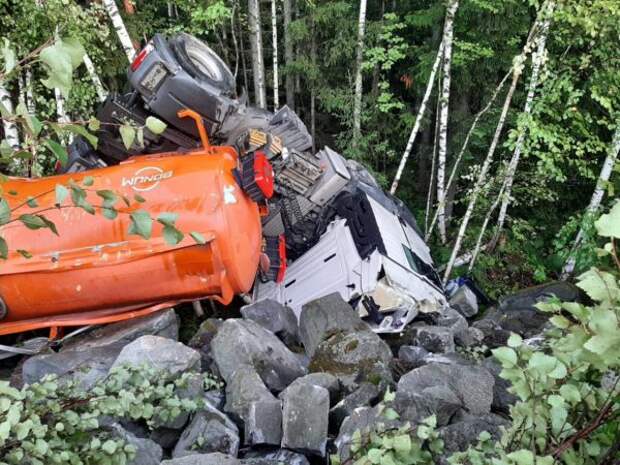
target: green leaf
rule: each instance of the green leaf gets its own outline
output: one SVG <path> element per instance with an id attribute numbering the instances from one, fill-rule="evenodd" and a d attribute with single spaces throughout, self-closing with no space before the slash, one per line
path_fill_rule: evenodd
<path id="1" fill-rule="evenodd" d="M 592 269 L 579 276 L 577 286 L 584 290 L 588 295 L 591 298 L 596 301 L 600 301 L 613 300 L 617 299 L 620 294 L 615 277 L 612 274 L 594 269 Z"/>
<path id="2" fill-rule="evenodd" d="M 507 341 L 507 345 L 512 348 L 516 348 L 521 346 L 523 342 L 522 337 L 519 335 L 515 333 L 511 333 Z"/>
<path id="3" fill-rule="evenodd" d="M 37 208 L 38 206 L 37 200 L 36 199 L 32 197 L 28 197 L 26 204 L 31 208 Z"/>
<path id="4" fill-rule="evenodd" d="M 132 146 L 136 136 L 136 132 L 134 128 L 127 124 L 123 124 L 119 129 L 122 141 L 126 149 L 130 150 Z"/>
<path id="5" fill-rule="evenodd" d="M 507 458 L 514 461 L 518 465 L 534 465 L 534 455 L 530 450 L 521 449 L 507 454 Z"/>
<path id="6" fill-rule="evenodd" d="M 75 70 L 82 62 L 84 56 L 86 52 L 83 46 L 80 41 L 76 38 L 72 37 L 64 37 L 61 41 L 61 45 L 70 58 L 72 66 Z"/>
<path id="7" fill-rule="evenodd" d="M 391 420 L 396 420 L 399 418 L 399 414 L 392 408 L 387 408 L 383 413 L 383 415 L 386 419 Z"/>
<path id="8" fill-rule="evenodd" d="M 62 167 L 66 166 L 68 159 L 68 155 L 66 149 L 62 145 L 55 141 L 51 139 L 47 139 L 44 144 L 47 145 L 56 156 Z"/>
<path id="9" fill-rule="evenodd" d="M 9 222 L 11 218 L 11 210 L 8 203 L 5 198 L 0 198 L 0 225 L 3 225 Z"/>
<path id="10" fill-rule="evenodd" d="M 70 132 L 74 134 L 79 135 L 83 137 L 95 148 L 97 148 L 98 142 L 98 137 L 89 132 L 86 128 L 78 124 L 71 124 L 67 125 L 63 125 L 62 130 Z"/>
<path id="11" fill-rule="evenodd" d="M 13 149 L 6 139 L 3 139 L 0 143 L 0 155 L 4 158 L 10 158 L 12 155 L 14 151 Z"/>
<path id="12" fill-rule="evenodd" d="M 152 232 L 152 220 L 148 212 L 144 210 L 137 210 L 130 214 L 131 223 L 129 229 L 129 234 L 133 234 L 141 236 L 145 239 L 150 239 Z"/>
<path id="13" fill-rule="evenodd" d="M 99 190 L 95 192 L 97 193 L 96 194 L 103 199 L 103 205 L 104 207 L 109 208 L 114 206 L 118 200 L 118 196 L 114 191 L 108 190 Z"/>
<path id="14" fill-rule="evenodd" d="M 146 201 L 145 198 L 138 194 L 135 194 L 134 196 L 134 200 L 139 203 L 144 203 Z"/>
<path id="15" fill-rule="evenodd" d="M 616 202 L 609 213 L 601 215 L 601 216 L 594 224 L 599 235 L 605 237 L 620 238 L 620 202 Z"/>
<path id="16" fill-rule="evenodd" d="M 67 52 L 60 41 L 56 41 L 53 45 L 48 46 L 41 51 L 39 58 L 47 72 L 48 78 L 40 81 L 46 86 L 51 89 L 58 88 L 65 98 L 69 96 L 70 91 L 72 84 L 72 78 L 73 68 L 71 56 Z"/>
<path id="17" fill-rule="evenodd" d="M 108 454 L 111 455 L 115 453 L 117 449 L 117 444 L 115 441 L 111 440 L 107 440 L 101 445 L 101 449 Z"/>
<path id="18" fill-rule="evenodd" d="M 43 218 L 39 215 L 27 214 L 23 214 L 19 216 L 18 220 L 22 222 L 26 227 L 30 229 L 35 230 L 48 227 Z"/>
<path id="19" fill-rule="evenodd" d="M 167 243 L 171 245 L 175 245 L 182 241 L 184 237 L 184 234 L 172 225 L 165 225 L 163 229 L 163 235 L 164 239 Z"/>
<path id="20" fill-rule="evenodd" d="M 89 187 L 93 185 L 94 183 L 94 178 L 91 176 L 86 176 L 84 179 L 83 177 L 82 184 L 85 186 Z"/>
<path id="21" fill-rule="evenodd" d="M 22 249 L 18 249 L 17 252 L 25 258 L 28 259 L 32 258 L 32 254 L 27 251 Z"/>
<path id="22" fill-rule="evenodd" d="M 157 220 L 159 222 L 164 225 L 174 225 L 178 218 L 178 214 L 176 213 L 167 212 L 163 212 L 158 215 Z"/>
<path id="23" fill-rule="evenodd" d="M 412 445 L 411 437 L 408 434 L 399 435 L 394 438 L 393 447 L 396 452 L 400 454 L 407 454 L 411 451 Z"/>
<path id="24" fill-rule="evenodd" d="M 599 355 L 603 355 L 612 348 L 620 344 L 620 334 L 605 333 L 605 334 L 594 335 L 585 343 L 584 347 L 591 352 L 595 353 Z"/>
<path id="25" fill-rule="evenodd" d="M 207 242 L 205 238 L 201 233 L 195 231 L 191 231 L 193 232 L 190 232 L 190 235 L 195 242 L 201 245 L 203 245 Z"/>
<path id="26" fill-rule="evenodd" d="M 163 133 L 167 126 L 164 122 L 153 116 L 148 116 L 145 122 L 146 127 L 154 134 L 158 135 Z"/>
<path id="27" fill-rule="evenodd" d="M 6 240 L 2 237 L 0 237 L 0 259 L 2 259 L 6 260 L 8 257 L 8 246 Z"/>
<path id="28" fill-rule="evenodd" d="M 581 395 L 578 388 L 571 384 L 563 384 L 560 388 L 560 393 L 565 400 L 569 403 L 574 404 L 581 400 Z"/>
<path id="29" fill-rule="evenodd" d="M 110 220 L 114 220 L 118 215 L 117 211 L 113 208 L 109 208 L 105 207 L 102 210 L 102 215 L 106 218 Z"/>
<path id="30" fill-rule="evenodd" d="M 561 329 L 565 329 L 569 327 L 570 325 L 570 321 L 566 318 L 564 316 L 558 315 L 554 315 L 556 316 L 551 317 L 549 321 L 556 327 Z"/>
<path id="31" fill-rule="evenodd" d="M 4 37 L 4 43 L 2 49 L 2 53 L 4 60 L 4 69 L 5 74 L 10 73 L 15 67 L 17 63 L 15 52 L 14 52 L 8 39 Z"/>
<path id="32" fill-rule="evenodd" d="M 566 367 L 562 362 L 558 361 L 556 367 L 555 365 L 554 369 L 547 373 L 547 376 L 554 379 L 562 379 L 567 376 L 567 372 Z"/>
<path id="33" fill-rule="evenodd" d="M 515 351 L 511 348 L 507 347 L 500 347 L 491 351 L 495 358 L 505 367 L 512 367 L 516 365 L 517 361 L 517 355 Z"/>

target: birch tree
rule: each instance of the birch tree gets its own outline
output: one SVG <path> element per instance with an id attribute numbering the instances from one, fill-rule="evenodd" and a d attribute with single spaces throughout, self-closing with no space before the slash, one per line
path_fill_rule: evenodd
<path id="1" fill-rule="evenodd" d="M 109 16 L 118 38 L 125 53 L 129 61 L 132 62 L 136 53 L 131 39 L 128 33 L 123 20 L 117 7 L 115 0 L 101 0 Z"/>
<path id="2" fill-rule="evenodd" d="M 619 120 L 613 137 L 612 142 L 602 166 L 595 189 L 593 193 L 586 211 L 586 217 L 591 218 L 595 216 L 599 208 L 605 192 L 606 187 L 617 160 L 618 155 L 620 151 L 620 122 Z M 564 280 L 568 278 L 574 270 L 576 263 L 575 253 L 580 246 L 584 235 L 584 228 L 583 223 L 578 233 L 570 254 L 562 270 L 561 278 Z"/>
<path id="3" fill-rule="evenodd" d="M 107 91 L 105 90 L 94 65 L 88 54 L 84 54 L 83 59 L 86 68 L 90 78 L 96 91 L 98 98 L 102 103 L 107 97 Z"/>
<path id="4" fill-rule="evenodd" d="M 271 0 L 271 9 L 272 31 L 273 55 L 273 87 L 274 109 L 276 111 L 279 107 L 279 86 L 278 79 L 279 81 L 278 72 L 278 45 L 277 22 L 277 9 L 276 0 Z"/>
<path id="5" fill-rule="evenodd" d="M 440 64 L 443 51 L 443 42 L 440 43 L 438 52 L 432 68 L 424 95 L 421 103 L 411 132 L 404 152 L 398 167 L 394 180 L 390 189 L 390 193 L 394 194 L 397 188 L 405 166 L 410 155 L 416 137 L 419 131 L 433 87 L 435 81 L 435 77 Z"/>
<path id="6" fill-rule="evenodd" d="M 266 109 L 266 99 L 265 76 L 263 55 L 262 36 L 260 18 L 260 8 L 258 0 L 248 0 L 248 19 L 250 31 L 250 38 L 252 57 L 252 66 L 254 82 L 255 98 L 256 105 L 260 108 Z"/>
<path id="7" fill-rule="evenodd" d="M 361 136 L 361 118 L 362 96 L 362 72 L 364 45 L 366 18 L 366 12 L 367 0 L 360 0 L 360 4 L 358 26 L 357 44 L 356 49 L 356 60 L 355 64 L 356 68 L 355 75 L 354 103 L 353 116 L 353 143 L 356 144 Z"/>
<path id="8" fill-rule="evenodd" d="M 537 48 L 532 57 L 532 73 L 530 79 L 525 105 L 524 104 L 523 116 L 528 117 L 531 113 L 535 92 L 538 85 L 540 70 L 544 60 L 546 46 L 546 42 L 551 18 L 555 7 L 555 1 L 549 1 L 545 16 L 542 21 L 542 27 L 536 42 Z M 497 222 L 493 238 L 491 241 L 491 249 L 496 244 L 504 224 L 508 207 L 511 200 L 511 191 L 516 171 L 519 163 L 526 132 L 521 129 L 516 141 L 514 151 L 509 164 L 506 175 L 505 186 Z"/>
<path id="9" fill-rule="evenodd" d="M 479 195 L 487 179 L 488 172 L 505 123 L 506 118 L 517 84 L 522 73 L 523 66 L 524 54 L 514 58 L 517 62 L 513 67 L 513 73 L 511 85 L 508 91 L 504 102 L 496 129 L 490 146 L 479 173 L 475 184 L 473 188 L 466 212 L 462 220 L 451 255 L 446 268 L 443 279 L 444 283 L 448 280 L 457 257 L 469 223 L 472 215 Z"/>
<path id="10" fill-rule="evenodd" d="M 438 219 L 441 242 L 445 244 L 446 240 L 445 202 L 446 197 L 445 182 L 445 175 L 448 144 L 448 120 L 450 93 L 451 75 L 452 48 L 453 38 L 454 20 L 458 6 L 458 0 L 451 0 L 447 8 L 442 41 L 444 50 L 443 59 L 443 80 L 441 96 L 440 123 L 438 158 L 437 182 Z"/>
<path id="11" fill-rule="evenodd" d="M 292 39 L 290 33 L 290 27 L 292 20 L 292 9 L 291 0 L 283 0 L 284 20 L 284 35 L 285 57 L 286 66 L 290 67 L 294 60 Z M 294 80 L 290 69 L 288 69 L 285 76 L 286 103 L 294 112 L 295 108 L 295 101 Z"/>
<path id="12" fill-rule="evenodd" d="M 8 145 L 14 150 L 18 150 L 20 147 L 20 141 L 18 128 L 14 121 L 7 118 L 3 118 L 4 137 Z M 11 95 L 6 88 L 1 79 L 0 82 L 0 102 L 9 114 L 13 114 L 13 104 L 11 99 Z"/>

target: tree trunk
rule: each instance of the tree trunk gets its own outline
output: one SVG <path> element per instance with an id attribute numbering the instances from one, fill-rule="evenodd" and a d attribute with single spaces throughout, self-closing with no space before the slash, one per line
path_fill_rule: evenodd
<path id="1" fill-rule="evenodd" d="M 586 215 L 591 218 L 597 213 L 604 195 L 606 186 L 609 180 L 617 159 L 620 149 L 620 121 L 618 121 L 611 145 L 604 162 L 595 188 L 586 211 Z M 564 280 L 568 278 L 574 270 L 576 263 L 575 252 L 579 247 L 583 239 L 583 224 L 579 231 L 569 256 L 562 270 L 561 278 Z"/>
<path id="2" fill-rule="evenodd" d="M 237 21 L 238 28 L 240 48 L 241 61 L 244 81 L 244 88 L 246 95 L 249 91 L 248 75 L 246 59 L 246 51 L 244 38 L 243 33 L 243 28 L 240 20 Z M 238 13 L 238 18 L 240 18 L 240 13 Z"/>
<path id="3" fill-rule="evenodd" d="M 25 72 L 26 99 L 26 106 L 28 110 L 29 114 L 35 115 L 36 107 L 33 93 L 32 74 L 30 68 L 27 68 Z"/>
<path id="4" fill-rule="evenodd" d="M 316 151 L 316 110 L 315 106 L 316 92 L 316 84 L 318 84 L 314 81 L 310 83 L 310 113 L 311 125 L 312 147 L 312 152 L 315 153 Z M 311 61 L 313 69 L 315 69 L 317 65 L 316 35 L 316 31 L 314 22 L 312 19 L 311 32 Z"/>
<path id="5" fill-rule="evenodd" d="M 103 5 L 104 5 L 112 23 L 122 47 L 128 58 L 129 62 L 132 62 L 136 53 L 131 39 L 128 33 L 122 18 L 115 2 L 115 0 L 102 0 Z"/>
<path id="6" fill-rule="evenodd" d="M 104 88 L 100 79 L 96 71 L 95 67 L 88 54 L 83 55 L 83 60 L 88 73 L 97 93 L 99 99 L 102 103 L 107 97 L 107 92 Z"/>
<path id="7" fill-rule="evenodd" d="M 278 46 L 277 23 L 277 15 L 276 0 L 271 0 L 271 8 L 272 30 L 273 54 L 273 87 L 274 109 L 276 111 L 279 107 L 279 93 L 278 60 Z"/>
<path id="8" fill-rule="evenodd" d="M 441 242 L 445 244 L 447 239 L 446 234 L 445 207 L 446 194 L 445 187 L 445 175 L 447 155 L 448 137 L 448 121 L 451 75 L 451 66 L 453 34 L 454 20 L 456 12 L 458 8 L 458 0 L 451 0 L 447 8 L 442 41 L 444 49 L 443 60 L 443 78 L 441 102 L 438 159 L 437 182 L 438 219 Z"/>
<path id="9" fill-rule="evenodd" d="M 3 119 L 4 138 L 13 150 L 18 150 L 20 147 L 20 143 L 18 127 L 14 122 L 7 119 Z M 10 94 L 4 86 L 4 83 L 0 81 L 0 101 L 9 113 L 13 114 L 13 106 Z"/>
<path id="10" fill-rule="evenodd" d="M 293 46 L 289 28 L 292 21 L 292 11 L 291 0 L 283 0 L 284 18 L 284 32 L 285 58 L 286 66 L 290 67 L 294 61 L 293 52 Z M 285 78 L 286 98 L 286 103 L 294 112 L 295 108 L 294 78 L 289 68 L 287 70 Z"/>
<path id="11" fill-rule="evenodd" d="M 438 139 L 439 119 L 439 111 L 440 99 L 438 93 L 437 103 L 435 111 L 435 120 L 433 140 L 433 147 L 432 152 L 430 176 L 427 193 L 427 197 L 425 213 L 425 236 L 428 236 L 429 219 L 431 208 L 433 203 L 434 183 L 436 168 L 436 163 Z M 437 81 L 438 89 L 441 85 L 441 77 L 439 74 Z"/>
<path id="12" fill-rule="evenodd" d="M 457 257 L 469 223 L 475 207 L 477 199 L 486 180 L 489 169 L 498 143 L 501 135 L 512 98 L 522 71 L 522 64 L 517 64 L 514 68 L 512 82 L 505 99 L 495 133 L 487 154 L 473 189 L 466 212 L 463 218 L 450 259 L 446 267 L 443 279 L 444 283 L 448 280 Z M 523 59 L 523 55 L 521 55 L 520 59 Z"/>
<path id="13" fill-rule="evenodd" d="M 443 42 L 440 43 L 438 52 L 432 68 L 423 98 L 418 111 L 414 125 L 411 132 L 404 152 L 400 162 L 390 190 L 391 195 L 395 193 L 404 170 L 405 165 L 409 157 L 416 137 L 421 125 L 432 90 L 435 80 L 435 78 L 443 52 Z"/>
<path id="14" fill-rule="evenodd" d="M 464 142 L 452 168 L 451 173 L 445 188 L 445 191 L 449 191 L 451 188 L 456 176 L 456 173 L 469 142 L 470 138 L 480 119 L 491 107 L 496 98 L 503 87 L 506 81 L 512 72 L 512 67 L 510 72 L 509 71 L 495 89 L 489 101 L 485 107 L 477 113 L 472 124 L 469 129 Z M 425 236 L 425 240 L 428 240 L 434 229 L 437 222 L 438 214 L 438 209 L 434 215 L 429 229 Z"/>
<path id="15" fill-rule="evenodd" d="M 362 70 L 364 46 L 364 42 L 366 18 L 366 12 L 367 0 L 360 0 L 357 43 L 356 60 L 355 66 L 356 66 L 354 98 L 353 123 L 353 144 L 356 145 L 361 135 L 361 120 L 362 98 Z"/>
<path id="16" fill-rule="evenodd" d="M 236 34 L 235 27 L 235 22 L 237 3 L 235 0 L 233 3 L 231 16 L 230 19 L 230 25 L 231 33 L 235 54 L 235 66 L 233 74 L 236 82 L 237 79 L 238 72 L 239 68 L 239 47 Z"/>
<path id="17" fill-rule="evenodd" d="M 250 33 L 250 37 L 252 56 L 252 65 L 254 82 L 255 98 L 256 105 L 260 108 L 266 109 L 266 100 L 265 77 L 262 41 L 262 35 L 260 17 L 260 8 L 258 0 L 248 0 L 248 9 Z"/>
<path id="18" fill-rule="evenodd" d="M 539 76 L 545 53 L 546 44 L 546 40 L 552 15 L 555 7 L 555 1 L 551 0 L 548 4 L 545 18 L 543 20 L 541 30 L 537 39 L 537 49 L 532 58 L 532 72 L 525 104 L 523 114 L 530 116 L 535 92 L 538 85 Z M 520 130 L 517 140 L 515 144 L 515 148 L 506 173 L 505 188 L 494 234 L 491 243 L 491 249 L 497 243 L 505 222 L 507 209 L 511 200 L 511 190 L 518 165 L 525 138 L 525 131 Z"/>

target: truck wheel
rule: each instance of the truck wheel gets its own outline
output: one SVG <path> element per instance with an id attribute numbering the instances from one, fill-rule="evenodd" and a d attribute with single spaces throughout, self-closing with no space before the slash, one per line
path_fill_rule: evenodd
<path id="1" fill-rule="evenodd" d="M 203 42 L 188 34 L 183 33 L 171 39 L 170 43 L 175 53 L 177 59 L 182 68 L 195 78 L 210 84 L 222 91 L 223 93 L 231 95 L 235 94 L 236 87 L 234 76 L 228 67 L 220 57 L 210 48 Z"/>

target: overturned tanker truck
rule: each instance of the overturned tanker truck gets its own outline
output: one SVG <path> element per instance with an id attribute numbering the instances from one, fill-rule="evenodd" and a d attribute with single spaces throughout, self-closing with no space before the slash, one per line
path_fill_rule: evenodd
<path id="1" fill-rule="evenodd" d="M 80 138 L 71 145 L 69 161 L 58 176 L 35 180 L 12 178 L 2 187 L 18 193 L 7 200 L 17 214 L 33 196 L 59 231 L 57 236 L 45 229 L 29 230 L 15 222 L 1 227 L 0 233 L 10 245 L 8 259 L 0 268 L 0 336 L 49 327 L 53 336 L 58 328 L 106 323 L 137 317 L 181 303 L 210 297 L 228 305 L 236 294 L 254 302 L 271 298 L 292 308 L 298 317 L 305 302 L 335 292 L 352 304 L 377 332 L 399 332 L 420 312 L 437 312 L 447 305 L 445 294 L 413 215 L 401 201 L 383 191 L 367 170 L 326 146 L 314 154 L 312 138 L 298 116 L 286 106 L 273 113 L 248 106 L 245 96 L 237 97 L 234 77 L 224 62 L 205 44 L 187 33 L 168 38 L 157 34 L 135 58 L 128 73 L 130 92 L 110 96 L 97 112 L 101 125 L 96 149 Z M 204 244 L 187 237 L 174 246 L 164 241 L 163 226 L 155 223 L 150 240 L 129 234 L 127 214 L 111 221 L 78 208 L 55 208 L 55 185 L 81 181 L 87 176 L 95 182 L 91 189 L 109 189 L 125 196 L 140 194 L 149 213 L 177 212 L 177 227 L 184 232 L 199 232 Z M 144 141 L 126 150 L 118 126 L 129 121 L 141 127 L 150 115 L 168 123 L 161 135 L 145 129 Z M 17 249 L 27 249 L 32 258 L 25 258 Z"/>

